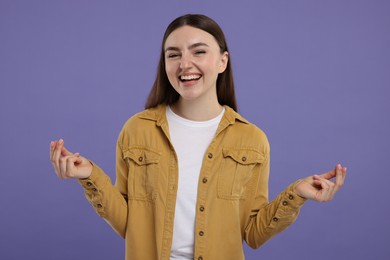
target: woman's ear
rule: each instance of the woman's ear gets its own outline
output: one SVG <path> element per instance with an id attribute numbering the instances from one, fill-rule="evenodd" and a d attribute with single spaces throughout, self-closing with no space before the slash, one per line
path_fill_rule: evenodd
<path id="1" fill-rule="evenodd" d="M 219 71 L 217 72 L 222 73 L 224 72 L 226 68 L 228 63 L 229 55 L 227 51 L 225 51 L 221 56 L 221 58 L 219 67 Z"/>

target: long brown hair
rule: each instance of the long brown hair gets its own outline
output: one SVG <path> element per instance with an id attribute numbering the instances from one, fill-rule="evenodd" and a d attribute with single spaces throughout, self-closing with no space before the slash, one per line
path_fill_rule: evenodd
<path id="1" fill-rule="evenodd" d="M 221 53 L 228 52 L 228 49 L 224 33 L 216 22 L 207 16 L 198 14 L 186 14 L 175 19 L 169 24 L 165 32 L 162 42 L 160 58 L 158 65 L 156 78 L 145 105 L 145 109 L 155 107 L 161 104 L 165 104 L 169 105 L 174 103 L 179 99 L 179 95 L 171 85 L 166 74 L 165 67 L 165 60 L 164 47 L 166 40 L 171 33 L 178 28 L 186 25 L 203 30 L 214 36 L 220 48 Z M 222 105 L 227 105 L 236 111 L 237 111 L 237 105 L 235 96 L 233 76 L 232 71 L 230 54 L 229 56 L 228 63 L 224 72 L 218 75 L 216 86 L 217 86 L 217 92 L 218 102 Z"/>

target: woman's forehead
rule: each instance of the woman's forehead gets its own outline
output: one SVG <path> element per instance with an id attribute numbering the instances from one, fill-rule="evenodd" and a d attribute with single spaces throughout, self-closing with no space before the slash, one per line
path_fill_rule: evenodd
<path id="1" fill-rule="evenodd" d="M 167 38 L 164 45 L 164 50 L 168 47 L 188 47 L 198 43 L 204 43 L 210 47 L 215 46 L 219 46 L 213 35 L 203 30 L 193 27 L 185 25 L 174 30 Z"/>

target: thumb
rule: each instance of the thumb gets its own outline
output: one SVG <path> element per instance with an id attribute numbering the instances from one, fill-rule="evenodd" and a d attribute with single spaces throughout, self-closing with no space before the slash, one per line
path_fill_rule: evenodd
<path id="1" fill-rule="evenodd" d="M 318 175 L 317 174 L 316 179 L 321 178 L 323 178 L 329 180 L 335 177 L 336 175 L 336 173 L 337 165 L 336 168 L 320 175 Z"/>
<path id="2" fill-rule="evenodd" d="M 81 157 L 79 153 L 74 153 L 74 156 L 76 156 L 75 163 L 77 164 L 81 164 L 83 162 L 83 158 Z"/>
<path id="3" fill-rule="evenodd" d="M 68 156 L 74 154 L 72 153 L 66 148 L 65 147 L 64 145 L 61 150 L 61 154 L 64 156 Z"/>

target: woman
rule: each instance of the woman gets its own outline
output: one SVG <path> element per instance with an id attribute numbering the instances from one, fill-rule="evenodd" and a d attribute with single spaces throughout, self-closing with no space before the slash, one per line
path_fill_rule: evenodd
<path id="1" fill-rule="evenodd" d="M 99 215 L 105 219 L 126 241 L 126 259 L 244 259 L 242 240 L 255 249 L 284 229 L 294 221 L 306 199 L 329 201 L 343 184 L 347 169 L 337 165 L 335 169 L 319 176 L 310 176 L 292 184 L 272 201 L 268 203 L 269 145 L 265 134 L 238 114 L 236 104 L 229 53 L 222 30 L 214 21 L 204 15 L 184 15 L 176 19 L 168 26 L 162 41 L 161 55 L 156 79 L 146 104 L 146 110 L 134 116 L 127 121 L 118 137 L 116 184 L 112 185 L 109 178 L 99 167 L 77 153 L 71 153 L 65 148 L 63 140 L 50 142 L 50 157 L 59 178 L 77 178 L 84 189 L 87 198 Z M 335 183 L 329 180 L 335 177 Z"/>

